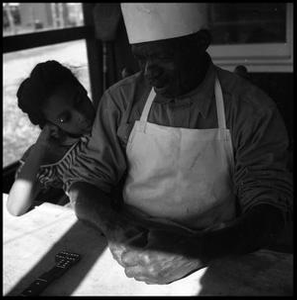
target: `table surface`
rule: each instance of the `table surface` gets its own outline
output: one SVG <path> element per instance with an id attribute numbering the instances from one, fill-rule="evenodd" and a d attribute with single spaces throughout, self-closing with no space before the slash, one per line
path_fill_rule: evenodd
<path id="1" fill-rule="evenodd" d="M 18 295 L 43 273 L 50 270 L 55 265 L 55 254 L 63 250 L 81 254 L 81 260 L 67 271 L 64 275 L 50 284 L 40 295 L 45 296 L 162 296 L 204 296 L 209 295 L 218 296 L 273 296 L 278 295 L 293 296 L 293 255 L 284 253 L 262 250 L 243 256 L 214 261 L 211 265 L 195 272 L 185 278 L 167 285 L 148 285 L 125 276 L 124 270 L 113 258 L 107 246 L 105 238 L 97 230 L 86 226 L 77 220 L 72 209 L 48 203 L 40 205 L 21 217 L 15 217 L 9 214 L 6 208 L 7 195 L 3 193 L 3 296 L 9 296 Z"/>

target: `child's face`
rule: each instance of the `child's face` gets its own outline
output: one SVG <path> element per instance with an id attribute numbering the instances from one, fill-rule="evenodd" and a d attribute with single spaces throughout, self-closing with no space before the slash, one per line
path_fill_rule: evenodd
<path id="1" fill-rule="evenodd" d="M 65 132 L 75 136 L 80 136 L 91 131 L 95 115 L 95 110 L 91 101 L 82 87 L 78 87 L 70 84 L 64 84 L 57 88 L 54 94 L 50 97 L 48 99 L 43 107 L 43 112 L 47 120 L 52 123 L 56 125 Z"/>

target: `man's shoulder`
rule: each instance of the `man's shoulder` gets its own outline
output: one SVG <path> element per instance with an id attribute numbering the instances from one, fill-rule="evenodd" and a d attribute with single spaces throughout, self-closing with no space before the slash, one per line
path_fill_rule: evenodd
<path id="1" fill-rule="evenodd" d="M 259 112 L 263 110 L 267 110 L 274 109 L 276 105 L 274 101 L 260 88 L 255 84 L 248 79 L 242 77 L 234 73 L 216 66 L 219 79 L 223 90 L 223 94 L 227 96 L 228 101 L 230 101 L 233 103 L 229 103 L 233 106 L 248 106 Z"/>
<path id="2" fill-rule="evenodd" d="M 111 86 L 110 86 L 108 90 L 110 94 L 116 94 L 120 92 L 127 91 L 131 91 L 135 90 L 138 86 L 144 84 L 144 80 L 143 76 L 141 72 L 138 72 L 134 74 L 118 81 Z"/>
<path id="3" fill-rule="evenodd" d="M 108 89 L 105 93 L 105 95 L 103 98 L 102 105 L 109 105 L 112 101 L 112 105 L 116 107 L 120 110 L 125 110 L 130 107 L 137 102 L 142 100 L 145 94 L 149 87 L 147 82 L 144 78 L 143 74 L 140 72 L 138 72 L 117 82 L 110 87 Z"/>

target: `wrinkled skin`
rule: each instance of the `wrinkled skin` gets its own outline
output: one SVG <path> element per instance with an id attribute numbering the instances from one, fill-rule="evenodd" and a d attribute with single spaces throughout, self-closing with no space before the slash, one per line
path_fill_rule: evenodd
<path id="1" fill-rule="evenodd" d="M 156 93 L 168 98 L 177 97 L 184 95 L 197 87 L 204 78 L 209 61 L 206 52 L 205 52 L 210 42 L 210 36 L 208 31 L 200 30 L 197 34 L 183 38 L 163 40 L 151 42 L 140 43 L 132 45 L 132 51 L 139 64 L 140 69 L 150 85 L 154 87 Z"/>
<path id="2" fill-rule="evenodd" d="M 192 231 L 180 226 L 175 223 L 168 220 L 158 219 L 150 219 L 144 214 L 136 210 L 127 210 L 125 206 L 119 211 L 115 211 L 110 205 L 110 200 L 107 195 L 103 193 L 94 186 L 84 183 L 77 183 L 72 186 L 70 193 L 70 198 L 77 217 L 87 225 L 97 228 L 104 234 L 107 239 L 109 248 L 113 257 L 119 264 L 125 268 L 125 272 L 128 277 L 133 277 L 137 280 L 142 280 L 149 284 L 165 284 L 176 280 L 206 265 L 199 258 L 199 237 Z M 195 254 L 189 257 L 189 249 L 193 250 Z"/>
<path id="3" fill-rule="evenodd" d="M 100 230 L 106 236 L 110 250 L 115 260 L 124 267 L 127 276 L 151 284 L 166 284 L 180 279 L 194 271 L 206 266 L 211 260 L 227 256 L 245 254 L 256 250 L 271 242 L 275 239 L 274 235 L 283 227 L 283 217 L 279 210 L 270 205 L 258 205 L 247 213 L 231 222 L 228 226 L 205 232 L 198 233 L 187 230 L 168 220 L 150 219 L 141 213 L 128 210 L 124 207 L 121 211 L 116 211 L 110 206 L 111 198 L 93 185 L 80 182 L 72 185 L 69 195 L 77 217 L 87 224 Z"/>
<path id="4" fill-rule="evenodd" d="M 121 211 L 121 219 L 122 225 L 117 230 L 106 233 L 109 248 L 115 260 L 125 268 L 125 273 L 128 277 L 151 284 L 167 284 L 183 277 L 201 268 L 206 266 L 207 258 L 203 258 L 202 249 L 202 242 L 199 238 L 202 234 L 199 235 L 171 221 L 158 219 L 147 219 L 145 215 L 131 213 L 131 211 L 127 212 Z M 195 254 L 191 255 L 192 249 L 195 249 Z"/>
<path id="5" fill-rule="evenodd" d="M 177 280 L 205 266 L 206 262 L 196 258 L 187 257 L 187 252 L 191 246 L 193 249 L 193 238 L 187 238 L 184 236 L 170 232 L 162 230 L 151 230 L 148 235 L 148 243 L 141 249 L 129 249 L 122 253 L 121 261 L 125 269 L 126 276 L 139 281 L 143 281 L 148 284 L 167 284 Z M 196 252 L 199 252 L 199 247 L 195 246 Z"/>

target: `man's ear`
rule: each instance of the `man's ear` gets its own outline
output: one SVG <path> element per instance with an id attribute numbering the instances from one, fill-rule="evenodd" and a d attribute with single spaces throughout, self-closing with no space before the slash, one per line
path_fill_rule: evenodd
<path id="1" fill-rule="evenodd" d="M 209 46 L 211 42 L 211 35 L 209 30 L 205 29 L 201 29 L 198 33 L 197 31 L 196 40 L 196 41 L 200 51 L 203 52 L 205 52 Z"/>

